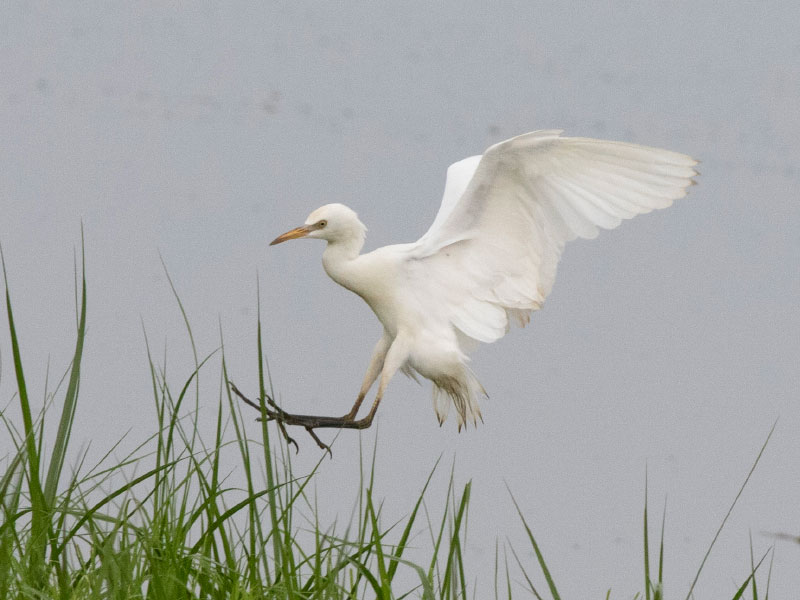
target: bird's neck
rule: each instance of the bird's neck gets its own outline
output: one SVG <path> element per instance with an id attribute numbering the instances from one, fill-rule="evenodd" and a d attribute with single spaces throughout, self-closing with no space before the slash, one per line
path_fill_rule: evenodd
<path id="1" fill-rule="evenodd" d="M 364 243 L 364 238 L 351 238 L 344 240 L 329 241 L 323 255 L 322 261 L 326 273 L 335 281 L 346 288 L 355 291 L 358 283 L 356 270 L 354 268 L 354 264 L 359 255 Z"/>

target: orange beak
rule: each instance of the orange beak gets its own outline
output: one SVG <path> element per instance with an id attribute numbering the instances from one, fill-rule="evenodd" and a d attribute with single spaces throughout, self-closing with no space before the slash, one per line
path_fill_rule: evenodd
<path id="1" fill-rule="evenodd" d="M 304 225 L 291 230 L 279 236 L 270 243 L 270 245 L 275 245 L 289 240 L 301 238 L 307 236 L 312 230 L 312 228 Z"/>

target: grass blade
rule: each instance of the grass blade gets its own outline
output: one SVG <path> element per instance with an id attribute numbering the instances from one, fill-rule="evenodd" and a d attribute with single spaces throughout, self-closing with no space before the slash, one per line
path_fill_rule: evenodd
<path id="1" fill-rule="evenodd" d="M 769 592 L 771 580 L 772 571 L 774 559 L 774 545 L 771 550 L 772 552 L 770 558 L 770 563 L 767 577 L 767 581 L 765 595 L 764 600 L 768 600 L 769 596 Z"/>
<path id="2" fill-rule="evenodd" d="M 372 498 L 372 487 L 366 490 L 367 497 L 366 508 L 371 527 L 378 571 L 379 582 L 381 589 L 380 597 L 385 598 L 391 598 L 390 582 L 386 565 L 378 520 Z"/>
<path id="3" fill-rule="evenodd" d="M 648 524 L 648 475 L 646 467 L 645 480 L 645 491 L 644 506 L 643 525 L 644 533 L 643 537 L 644 541 L 644 556 L 645 594 L 646 600 L 650 600 L 651 596 L 650 588 L 651 588 L 649 557 L 649 542 L 648 535 L 649 531 Z"/>
<path id="4" fill-rule="evenodd" d="M 86 329 L 86 295 L 85 256 L 83 236 L 82 231 L 81 246 L 81 295 L 80 314 L 77 332 L 77 339 L 71 369 L 60 420 L 45 482 L 44 495 L 47 505 L 52 506 L 54 501 L 66 454 L 68 444 L 73 425 L 77 402 L 80 377 L 80 369 Z"/>
<path id="5" fill-rule="evenodd" d="M 735 594 L 732 598 L 732 600 L 740 600 L 751 582 L 755 582 L 755 578 L 756 572 L 763 562 L 768 554 L 771 552 L 771 549 L 765 553 L 756 565 L 751 568 L 751 573 L 739 588 Z"/>
<path id="6" fill-rule="evenodd" d="M 28 483 L 31 499 L 31 530 L 29 564 L 34 585 L 41 586 L 44 582 L 44 563 L 49 525 L 47 521 L 48 508 L 41 485 L 40 472 L 40 454 L 36 443 L 37 435 L 33 422 L 29 399 L 24 374 L 19 343 L 14 321 L 4 257 L 0 246 L 0 261 L 3 271 L 7 313 L 14 366 L 24 427 L 28 472 Z"/>
<path id="7" fill-rule="evenodd" d="M 0 481 L 0 516 L 4 525 L 0 525 L 0 600 L 6 600 L 11 587 L 12 571 L 14 564 L 13 558 L 15 542 L 19 545 L 15 530 L 10 526 L 15 520 L 15 514 L 18 510 L 22 487 L 24 454 L 21 450 L 16 453 L 3 477 Z"/>
<path id="8" fill-rule="evenodd" d="M 453 524 L 453 532 L 450 544 L 442 588 L 445 591 L 449 589 L 450 582 L 455 580 L 452 574 L 455 566 L 462 565 L 459 537 L 462 523 L 469 502 L 471 487 L 471 482 L 468 482 L 465 486 L 460 499 Z M 463 585 L 463 576 L 459 578 Z M 459 575 L 463 574 L 459 570 Z"/>
<path id="9" fill-rule="evenodd" d="M 777 425 L 777 419 L 771 429 L 746 477 L 732 503 L 715 534 L 710 545 L 703 558 L 697 572 L 686 596 L 686 600 L 690 600 L 693 591 L 708 557 L 727 521 L 758 464 Z"/>
<path id="10" fill-rule="evenodd" d="M 258 370 L 259 400 L 261 411 L 261 424 L 264 459 L 267 478 L 267 488 L 269 492 L 269 510 L 276 572 L 281 570 L 285 585 L 290 586 L 289 573 L 286 569 L 283 557 L 283 548 L 280 543 L 280 528 L 277 510 L 278 498 L 273 467 L 273 460 L 267 421 L 266 416 L 266 391 L 264 371 L 264 360 L 262 334 L 260 293 L 260 284 L 257 278 L 257 348 Z"/>
<path id="11" fill-rule="evenodd" d="M 441 456 L 436 462 L 429 475 L 417 500 L 414 508 L 408 520 L 405 528 L 398 543 L 395 554 L 396 558 L 392 559 L 387 575 L 389 582 L 391 583 L 398 567 L 399 561 L 404 551 L 419 509 L 421 505 L 428 487 L 440 461 Z"/>
<path id="12" fill-rule="evenodd" d="M 513 503 L 524 526 L 529 539 L 536 555 L 538 561 L 546 580 L 552 596 L 553 596 L 554 600 L 560 600 L 560 596 L 557 591 L 554 581 L 547 567 L 542 554 L 529 526 L 528 525 L 521 510 L 510 489 L 505 485 L 511 497 Z"/>
<path id="13" fill-rule="evenodd" d="M 654 600 L 663 600 L 663 569 L 664 547 L 665 520 L 666 516 L 666 499 L 665 497 L 664 507 L 662 515 L 661 531 L 659 549 L 658 574 L 658 581 L 654 595 Z"/>
<path id="14" fill-rule="evenodd" d="M 534 597 L 538 600 L 543 600 L 542 596 L 538 592 L 528 574 L 517 554 L 513 546 L 509 543 L 509 547 L 511 550 L 513 556 L 525 579 L 529 589 Z"/>
<path id="15" fill-rule="evenodd" d="M 749 532 L 749 539 L 750 555 L 752 579 L 753 600 L 758 600 L 757 584 L 755 575 L 755 571 L 753 549 L 752 532 Z"/>

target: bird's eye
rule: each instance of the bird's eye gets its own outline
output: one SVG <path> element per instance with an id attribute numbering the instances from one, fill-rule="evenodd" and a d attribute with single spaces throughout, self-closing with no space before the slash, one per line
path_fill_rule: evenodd
<path id="1" fill-rule="evenodd" d="M 318 222 L 318 226 L 319 228 L 323 228 L 327 225 L 327 221 L 326 220 L 322 220 Z"/>

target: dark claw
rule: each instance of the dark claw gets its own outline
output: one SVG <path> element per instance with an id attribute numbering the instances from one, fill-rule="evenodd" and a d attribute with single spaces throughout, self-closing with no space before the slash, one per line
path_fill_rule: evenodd
<path id="1" fill-rule="evenodd" d="M 315 433 L 312 428 L 307 426 L 305 429 L 311 436 L 315 441 L 320 448 L 328 452 L 331 459 L 333 458 L 332 450 L 328 445 L 321 441 L 319 437 Z"/>
<path id="2" fill-rule="evenodd" d="M 296 450 L 296 454 L 299 454 L 299 446 L 295 440 L 289 435 L 282 421 L 276 420 L 280 430 L 285 439 L 288 444 L 294 444 Z"/>

